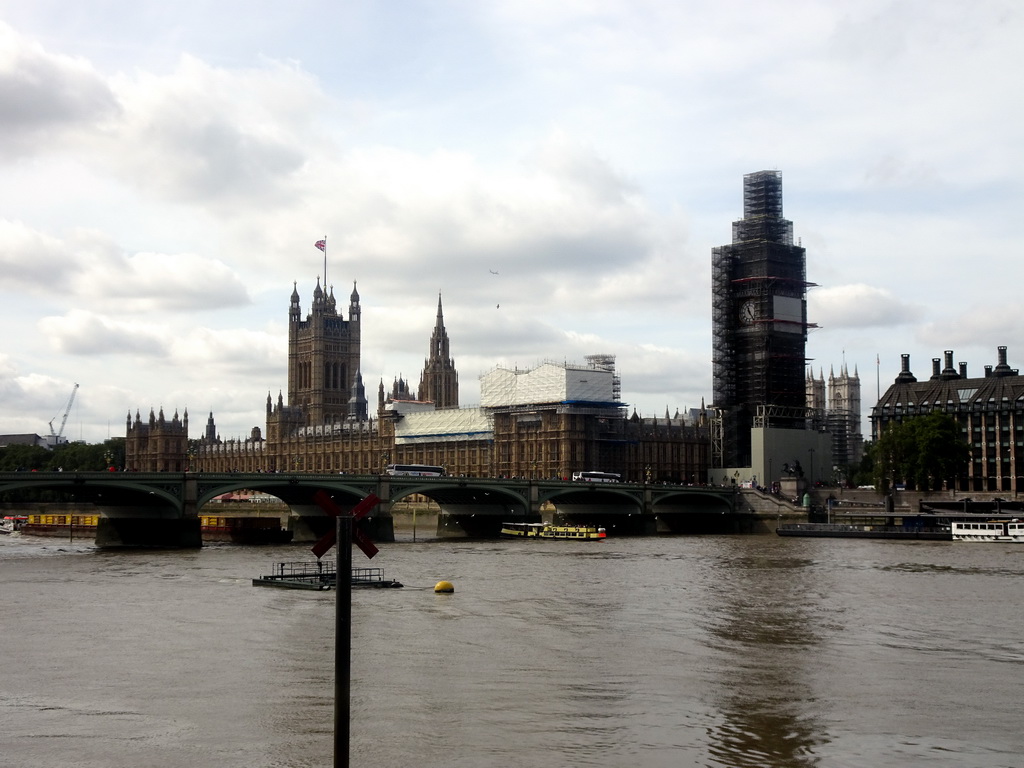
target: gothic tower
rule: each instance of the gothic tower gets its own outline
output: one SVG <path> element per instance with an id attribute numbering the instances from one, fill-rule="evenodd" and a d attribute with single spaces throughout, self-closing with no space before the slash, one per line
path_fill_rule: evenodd
<path id="1" fill-rule="evenodd" d="M 712 248 L 713 374 L 714 404 L 722 414 L 721 459 L 723 466 L 749 466 L 751 461 L 750 429 L 755 425 L 795 429 L 804 428 L 806 389 L 804 374 L 807 327 L 806 304 L 805 249 L 793 243 L 793 223 L 783 217 L 781 172 L 763 171 L 744 175 L 743 219 L 732 223 L 732 244 Z"/>
<path id="2" fill-rule="evenodd" d="M 349 307 L 349 317 L 347 321 L 337 312 L 333 289 L 326 295 L 322 289 L 318 278 L 310 313 L 302 320 L 297 286 L 293 289 L 289 313 L 288 405 L 303 409 L 306 425 L 320 425 L 344 420 L 349 414 L 349 402 L 360 366 L 360 318 L 359 297 L 354 284 Z"/>
<path id="3" fill-rule="evenodd" d="M 826 396 L 826 386 L 823 373 L 819 368 L 819 378 L 815 379 L 812 371 L 809 367 L 807 374 L 806 387 L 806 402 L 808 409 L 814 412 L 825 413 L 827 405 Z"/>
<path id="4" fill-rule="evenodd" d="M 833 460 L 838 466 L 858 463 L 863 453 L 863 437 L 861 427 L 861 391 L 859 375 L 856 366 L 852 376 L 844 362 L 838 377 L 830 370 L 828 385 L 829 402 L 828 407 L 830 427 L 834 435 Z"/>
<path id="5" fill-rule="evenodd" d="M 425 361 L 419 385 L 418 396 L 420 400 L 432 401 L 437 409 L 459 407 L 458 375 L 449 351 L 449 339 L 444 325 L 441 298 L 439 294 L 435 327 L 431 336 L 429 354 Z"/>

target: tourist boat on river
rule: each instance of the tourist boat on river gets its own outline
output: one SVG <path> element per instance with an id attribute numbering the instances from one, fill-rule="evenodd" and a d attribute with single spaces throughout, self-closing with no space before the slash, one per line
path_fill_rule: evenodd
<path id="1" fill-rule="evenodd" d="M 1024 543 L 1024 523 L 1017 519 L 993 520 L 973 522 L 955 521 L 951 523 L 951 533 L 953 541 L 995 542 L 1013 542 Z"/>
<path id="2" fill-rule="evenodd" d="M 500 534 L 504 538 L 523 538 L 573 540 L 594 540 L 599 541 L 606 538 L 606 530 L 602 527 L 583 525 L 558 525 L 542 523 L 503 522 Z"/>
<path id="3" fill-rule="evenodd" d="M 0 520 L 0 534 L 10 534 L 17 533 L 23 526 L 27 519 L 25 516 L 4 516 L 2 520 Z"/>

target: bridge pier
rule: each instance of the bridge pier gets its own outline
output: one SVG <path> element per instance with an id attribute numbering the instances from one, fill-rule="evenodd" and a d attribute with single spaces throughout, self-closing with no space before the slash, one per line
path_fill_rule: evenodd
<path id="1" fill-rule="evenodd" d="M 104 515 L 97 521 L 96 546 L 103 548 L 119 548 L 152 547 L 174 549 L 201 548 L 202 543 L 200 520 L 195 516 L 175 518 L 131 517 L 108 517 Z"/>
<path id="2" fill-rule="evenodd" d="M 313 505 L 301 505 L 291 504 L 287 528 L 293 532 L 292 541 L 296 543 L 315 542 L 328 532 L 334 529 L 335 519 L 324 512 L 320 507 Z M 389 503 L 381 503 L 374 511 L 360 522 L 359 527 L 371 540 L 378 543 L 395 541 L 393 518 Z"/>

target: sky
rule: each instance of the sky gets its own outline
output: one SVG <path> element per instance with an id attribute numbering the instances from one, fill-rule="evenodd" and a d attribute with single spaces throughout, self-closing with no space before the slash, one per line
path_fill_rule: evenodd
<path id="1" fill-rule="evenodd" d="M 306 314 L 326 264 L 314 242 L 327 237 L 326 277 L 344 314 L 354 285 L 362 308 L 362 375 L 372 405 L 380 381 L 419 380 L 441 296 L 464 407 L 479 403 L 479 376 L 500 365 L 530 368 L 546 361 L 582 363 L 589 354 L 614 354 L 625 404 L 647 417 L 712 403 L 711 248 L 731 242 L 731 223 L 742 216 L 742 175 L 761 170 L 782 171 L 785 213 L 807 254 L 809 332 L 807 350 L 813 375 L 858 371 L 865 413 L 899 372 L 903 353 L 920 380 L 947 349 L 977 377 L 1005 344 L 1011 368 L 1024 366 L 1024 316 L 1021 305 L 1024 187 L 1024 6 L 1015 0 L 785 0 L 700 2 L 653 0 L 460 0 L 241 1 L 0 0 L 0 434 L 58 432 L 74 390 L 63 437 L 94 442 L 124 435 L 127 414 L 188 410 L 194 438 L 212 410 L 222 439 L 244 437 L 265 424 L 265 398 L 287 392 L 287 312 L 294 285 Z"/>

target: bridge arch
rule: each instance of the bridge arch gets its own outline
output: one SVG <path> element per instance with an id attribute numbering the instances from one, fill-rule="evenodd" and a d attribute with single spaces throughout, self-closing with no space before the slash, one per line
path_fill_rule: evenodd
<path id="1" fill-rule="evenodd" d="M 76 502 L 92 503 L 98 506 L 124 504 L 133 501 L 150 505 L 155 502 L 176 508 L 180 506 L 184 497 L 184 491 L 180 482 L 152 482 L 151 478 L 132 473 L 82 472 L 16 472 L 12 473 L 0 473 L 0 493 L 24 491 L 50 490 L 71 494 Z"/>

